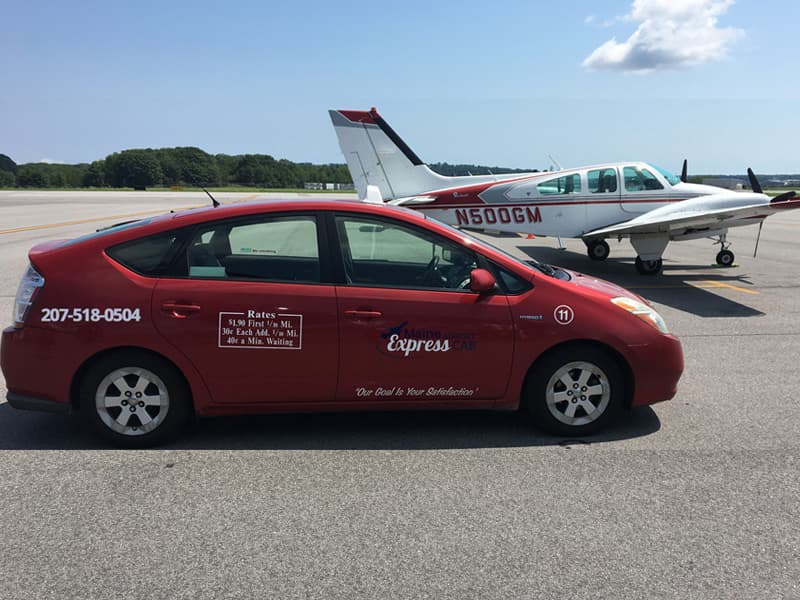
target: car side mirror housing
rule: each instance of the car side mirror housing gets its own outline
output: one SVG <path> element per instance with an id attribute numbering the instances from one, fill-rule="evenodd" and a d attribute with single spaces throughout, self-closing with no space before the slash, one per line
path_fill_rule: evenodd
<path id="1" fill-rule="evenodd" d="M 488 270 L 479 268 L 471 271 L 470 276 L 470 288 L 473 292 L 486 293 L 495 289 L 496 281 L 493 275 Z"/>

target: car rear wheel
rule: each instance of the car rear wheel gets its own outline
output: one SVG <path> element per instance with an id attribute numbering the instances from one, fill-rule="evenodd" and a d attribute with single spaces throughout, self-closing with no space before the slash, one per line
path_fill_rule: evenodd
<path id="1" fill-rule="evenodd" d="M 81 410 L 89 422 L 100 435 L 118 446 L 130 448 L 147 447 L 163 443 L 176 437 L 188 420 L 190 413 L 189 393 L 185 382 L 178 371 L 166 361 L 156 356 L 135 352 L 120 352 L 102 358 L 89 369 L 81 385 Z"/>
<path id="2" fill-rule="evenodd" d="M 600 349 L 586 346 L 581 346 L 559 350 L 540 361 L 529 375 L 524 392 L 524 398 L 528 411 L 538 426 L 552 433 L 567 436 L 582 436 L 598 431 L 616 416 L 621 406 L 624 393 L 624 380 L 617 364 L 608 354 Z"/>

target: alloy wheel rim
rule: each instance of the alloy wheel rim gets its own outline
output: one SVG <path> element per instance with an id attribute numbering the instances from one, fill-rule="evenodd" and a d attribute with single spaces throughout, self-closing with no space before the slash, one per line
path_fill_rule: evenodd
<path id="1" fill-rule="evenodd" d="M 594 422 L 603 415 L 610 401 L 611 389 L 607 375 L 597 365 L 587 362 L 578 361 L 565 364 L 554 373 L 548 382 L 546 390 L 546 405 L 552 416 L 560 422 L 572 426 L 581 426 Z"/>
<path id="2" fill-rule="evenodd" d="M 98 386 L 95 397 L 96 411 L 102 422 L 113 431 L 124 436 L 140 436 L 155 430 L 165 419 L 169 409 L 170 401 L 166 385 L 156 374 L 144 368 L 126 367 L 115 370 L 104 377 Z"/>

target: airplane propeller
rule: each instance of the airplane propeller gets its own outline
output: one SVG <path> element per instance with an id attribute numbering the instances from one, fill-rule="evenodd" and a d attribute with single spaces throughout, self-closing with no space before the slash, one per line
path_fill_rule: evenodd
<path id="1" fill-rule="evenodd" d="M 688 182 L 688 160 L 684 159 L 682 167 L 682 169 L 680 177 L 681 182 L 686 183 Z"/>
<path id="2" fill-rule="evenodd" d="M 757 178 L 751 168 L 748 168 L 747 172 L 753 192 L 763 194 L 763 190 Z M 770 203 L 777 203 L 789 200 L 793 198 L 798 194 L 794 191 L 788 191 L 778 195 L 771 199 Z"/>
<path id="3" fill-rule="evenodd" d="M 792 199 L 798 194 L 794 191 L 789 191 L 774 197 L 771 201 L 771 203 L 776 203 Z"/>
<path id="4" fill-rule="evenodd" d="M 751 168 L 747 168 L 747 172 L 750 182 L 752 191 L 755 193 L 764 194 L 763 190 L 757 178 Z M 770 200 L 770 204 L 774 203 L 778 203 L 792 199 L 797 195 L 795 191 L 789 191 L 776 196 Z M 758 245 L 764 221 L 762 219 L 759 224 L 759 228 L 756 240 L 753 257 L 755 258 L 757 253 Z"/>
<path id="5" fill-rule="evenodd" d="M 750 182 L 752 191 L 755 193 L 763 194 L 763 190 L 759 182 L 751 168 L 748 167 L 747 172 L 748 177 Z"/>

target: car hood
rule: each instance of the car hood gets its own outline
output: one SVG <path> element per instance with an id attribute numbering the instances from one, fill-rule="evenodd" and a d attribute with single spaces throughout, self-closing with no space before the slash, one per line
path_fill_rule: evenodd
<path id="1" fill-rule="evenodd" d="M 571 277 L 570 283 L 583 288 L 587 288 L 593 291 L 601 293 L 611 298 L 621 296 L 633 298 L 648 304 L 650 304 L 638 295 L 614 283 L 578 272 L 567 269 L 561 269 L 568 273 Z"/>

